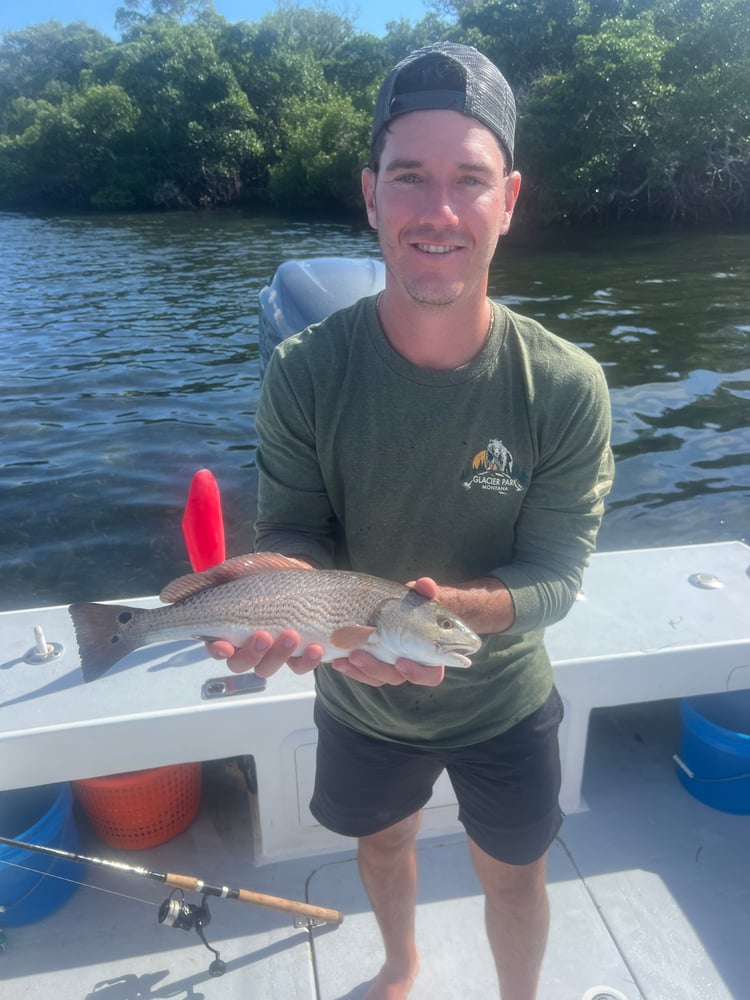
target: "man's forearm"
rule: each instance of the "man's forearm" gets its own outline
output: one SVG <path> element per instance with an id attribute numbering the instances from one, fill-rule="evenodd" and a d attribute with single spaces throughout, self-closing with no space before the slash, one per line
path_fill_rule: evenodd
<path id="1" fill-rule="evenodd" d="M 503 582 L 494 577 L 484 577 L 455 586 L 438 586 L 436 599 L 457 614 L 480 635 L 506 631 L 512 625 L 515 617 L 515 610 L 511 594 Z"/>

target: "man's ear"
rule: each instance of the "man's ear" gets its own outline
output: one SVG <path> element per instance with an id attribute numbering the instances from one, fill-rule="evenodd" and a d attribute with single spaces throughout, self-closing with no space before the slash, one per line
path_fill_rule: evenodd
<path id="1" fill-rule="evenodd" d="M 375 194 L 377 175 L 370 167 L 366 167 L 362 172 L 361 179 L 362 189 L 369 223 L 372 228 L 377 230 L 377 214 Z"/>
<path id="2" fill-rule="evenodd" d="M 509 230 L 512 217 L 518 198 L 521 186 L 521 174 L 517 171 L 513 171 L 504 179 L 505 189 L 505 204 L 502 216 L 500 232 L 504 236 Z"/>

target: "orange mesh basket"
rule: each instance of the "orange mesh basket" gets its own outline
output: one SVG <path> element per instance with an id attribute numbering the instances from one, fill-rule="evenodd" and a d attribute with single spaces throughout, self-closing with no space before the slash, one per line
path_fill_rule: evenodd
<path id="1" fill-rule="evenodd" d="M 197 762 L 81 780 L 72 782 L 73 790 L 97 837 L 111 846 L 128 850 L 136 850 L 159 845 L 183 832 L 194 820 L 200 804 L 201 782 L 201 764 Z"/>

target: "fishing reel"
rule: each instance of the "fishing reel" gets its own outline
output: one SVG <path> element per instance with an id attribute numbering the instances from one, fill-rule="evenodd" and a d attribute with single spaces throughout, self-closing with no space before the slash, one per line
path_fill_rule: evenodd
<path id="1" fill-rule="evenodd" d="M 186 902 L 183 889 L 174 889 L 159 907 L 158 920 L 160 924 L 188 931 L 195 930 L 206 948 L 216 956 L 209 966 L 208 971 L 210 976 L 217 978 L 223 976 L 226 970 L 226 964 L 221 960 L 219 951 L 211 946 L 206 939 L 203 928 L 209 924 L 211 919 L 207 901 L 207 895 L 203 895 L 200 904 Z"/>

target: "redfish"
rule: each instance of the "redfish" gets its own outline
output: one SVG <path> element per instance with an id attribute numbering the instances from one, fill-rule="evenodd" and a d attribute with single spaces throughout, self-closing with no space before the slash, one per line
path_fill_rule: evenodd
<path id="1" fill-rule="evenodd" d="M 379 577 L 348 571 L 311 569 L 299 561 L 272 553 L 240 555 L 204 572 L 183 576 L 168 584 L 159 595 L 166 607 L 145 609 L 113 604 L 83 603 L 70 606 L 84 680 L 93 681 L 134 650 L 147 645 L 172 640 L 225 640 L 240 647 L 253 632 L 261 628 L 275 636 L 290 627 L 300 634 L 300 644 L 289 656 L 295 655 L 312 642 L 324 646 L 324 661 L 347 656 L 355 649 L 365 649 L 383 662 L 393 663 L 401 656 L 429 666 L 470 667 L 469 655 L 480 649 L 481 639 L 449 609 L 405 586 Z"/>

